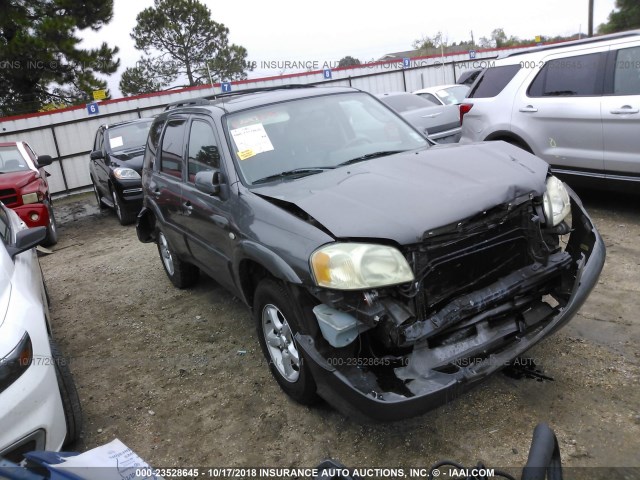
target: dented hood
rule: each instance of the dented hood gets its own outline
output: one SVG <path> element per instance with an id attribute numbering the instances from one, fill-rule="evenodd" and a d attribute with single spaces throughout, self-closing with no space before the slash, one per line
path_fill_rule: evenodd
<path id="1" fill-rule="evenodd" d="M 436 146 L 425 150 L 415 151 L 374 159 L 301 178 L 253 188 L 253 192 L 267 198 L 272 198 L 293 204 L 317 220 L 337 238 L 365 238 L 390 239 L 401 244 L 420 242 L 429 231 L 469 217 L 529 193 L 539 196 L 544 192 L 548 163 L 518 148 L 502 142 L 489 142 L 475 144 Z"/>

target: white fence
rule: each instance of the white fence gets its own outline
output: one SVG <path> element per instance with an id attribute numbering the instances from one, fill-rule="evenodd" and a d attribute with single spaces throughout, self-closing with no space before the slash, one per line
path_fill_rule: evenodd
<path id="1" fill-rule="evenodd" d="M 47 169 L 51 175 L 49 182 L 52 193 L 70 192 L 90 186 L 88 154 L 92 148 L 96 130 L 100 125 L 157 114 L 162 111 L 167 104 L 196 97 L 210 96 L 221 92 L 221 85 L 217 84 L 172 91 L 162 92 L 99 102 L 99 113 L 90 115 L 85 105 L 56 111 L 0 118 L 0 142 L 15 141 L 27 141 L 38 154 L 50 154 L 55 162 Z M 499 53 L 495 50 L 477 51 L 475 59 L 471 60 L 468 53 L 431 57 L 420 57 L 407 60 L 394 60 L 332 70 L 329 75 L 324 70 L 233 82 L 231 87 L 234 92 L 250 88 L 268 87 L 289 84 L 326 84 L 350 86 L 372 93 L 381 93 L 393 91 L 412 91 L 430 86 L 454 82 L 461 72 L 468 69 L 490 66 L 491 60 Z M 508 53 L 517 49 L 500 50 L 500 53 Z"/>

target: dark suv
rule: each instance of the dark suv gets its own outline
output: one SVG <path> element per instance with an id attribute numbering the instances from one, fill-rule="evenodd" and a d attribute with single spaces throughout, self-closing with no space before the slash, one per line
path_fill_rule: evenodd
<path id="1" fill-rule="evenodd" d="M 395 419 L 414 415 L 440 404 L 471 387 L 565 324 L 577 311 L 596 282 L 606 254 L 600 237 L 575 194 L 549 173 L 547 163 L 520 149 L 502 142 L 463 146 L 445 145 L 433 146 L 403 119 L 371 95 L 352 88 L 287 87 L 229 95 L 175 106 L 156 118 L 150 130 L 143 166 L 144 207 L 138 217 L 137 232 L 141 242 L 157 242 L 162 263 L 170 280 L 179 288 L 192 285 L 201 270 L 231 291 L 253 310 L 259 341 L 274 377 L 286 393 L 301 403 L 312 403 L 319 395 L 345 413 L 377 419 Z"/>
<path id="2" fill-rule="evenodd" d="M 97 202 L 100 208 L 109 207 L 113 208 L 121 224 L 126 225 L 134 222 L 142 206 L 142 196 L 141 180 L 142 160 L 148 133 L 153 118 L 145 118 L 100 126 L 96 133 L 93 149 L 90 155 L 90 175 Z"/>

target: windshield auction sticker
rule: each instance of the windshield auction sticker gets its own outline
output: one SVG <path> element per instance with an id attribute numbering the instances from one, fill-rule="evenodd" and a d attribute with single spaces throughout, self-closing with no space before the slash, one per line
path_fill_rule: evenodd
<path id="1" fill-rule="evenodd" d="M 238 156 L 241 160 L 245 160 L 263 152 L 275 150 L 266 132 L 262 123 L 251 125 L 231 130 L 230 132 L 235 142 L 237 148 Z"/>
<path id="2" fill-rule="evenodd" d="M 124 142 L 123 141 L 123 137 L 121 136 L 117 136 L 119 137 L 110 138 L 109 140 L 111 149 L 114 149 L 123 146 Z"/>

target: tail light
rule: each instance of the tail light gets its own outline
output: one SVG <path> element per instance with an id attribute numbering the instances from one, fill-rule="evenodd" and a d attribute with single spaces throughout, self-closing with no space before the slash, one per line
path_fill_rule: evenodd
<path id="1" fill-rule="evenodd" d="M 469 112 L 472 108 L 474 104 L 465 103 L 463 103 L 459 105 L 460 123 L 462 125 L 464 115 Z"/>

